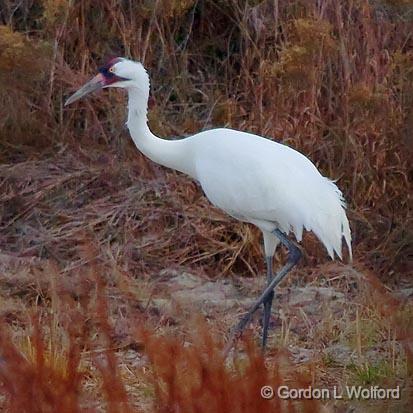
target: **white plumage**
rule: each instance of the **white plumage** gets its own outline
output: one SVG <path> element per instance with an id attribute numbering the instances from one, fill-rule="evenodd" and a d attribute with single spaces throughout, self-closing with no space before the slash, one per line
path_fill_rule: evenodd
<path id="1" fill-rule="evenodd" d="M 136 147 L 154 162 L 187 174 L 198 181 L 208 199 L 216 206 L 235 218 L 256 225 L 263 232 L 265 253 L 269 267 L 268 284 L 272 280 L 271 259 L 280 240 L 288 247 L 293 247 L 277 230 L 285 234 L 293 233 L 297 241 L 301 241 L 303 230 L 313 231 L 323 244 L 333 260 L 336 253 L 342 259 L 342 237 L 346 242 L 351 260 L 351 233 L 345 210 L 345 203 L 341 192 L 331 180 L 322 176 L 312 162 L 302 154 L 287 146 L 253 134 L 224 128 L 208 130 L 180 140 L 164 140 L 153 135 L 147 124 L 147 108 L 149 93 L 149 78 L 142 64 L 117 57 L 101 68 L 99 74 L 71 97 L 65 104 L 73 102 L 88 93 L 102 87 L 119 87 L 128 90 L 128 117 L 127 124 Z M 263 292 L 260 303 L 268 302 L 270 292 Z"/>
<path id="2" fill-rule="evenodd" d="M 302 240 L 303 229 L 313 231 L 325 246 L 330 256 L 334 259 L 334 252 L 341 258 L 343 235 L 351 253 L 351 239 L 349 225 L 344 209 L 344 202 L 341 192 L 333 182 L 322 176 L 308 158 L 289 147 L 252 134 L 228 129 L 215 129 L 192 136 L 188 142 L 194 149 L 195 178 L 199 181 L 208 199 L 216 206 L 235 218 L 252 223 L 259 227 L 266 237 L 274 238 L 273 245 L 280 241 L 270 233 L 276 228 L 287 234 L 292 230 L 298 242 Z M 273 255 L 273 251 L 268 251 L 266 256 Z"/>

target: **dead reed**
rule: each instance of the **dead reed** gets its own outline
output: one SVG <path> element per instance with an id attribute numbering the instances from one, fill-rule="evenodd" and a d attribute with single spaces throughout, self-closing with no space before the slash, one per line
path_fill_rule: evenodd
<path id="1" fill-rule="evenodd" d="M 150 71 L 153 81 L 150 125 L 160 135 L 184 135 L 208 127 L 223 125 L 259 133 L 282 141 L 302 151 L 316 162 L 327 175 L 338 179 L 348 201 L 354 236 L 356 255 L 375 271 L 395 280 L 408 270 L 408 255 L 412 248 L 412 220 L 409 208 L 411 140 L 410 124 L 413 88 L 411 25 L 411 4 L 407 2 L 330 2 L 312 3 L 298 1 L 272 2 L 209 1 L 163 2 L 119 2 L 104 0 L 98 9 L 92 0 L 76 2 L 23 2 L 15 9 L 13 1 L 5 1 L 0 14 L 1 97 L 0 122 L 2 170 L 2 248 L 11 251 L 27 250 L 26 246 L 15 244 L 18 224 L 37 229 L 36 240 L 27 239 L 32 255 L 70 251 L 76 229 L 88 228 L 96 234 L 100 225 L 99 242 L 114 242 L 128 250 L 125 240 L 136 246 L 145 236 L 157 240 L 155 248 L 149 252 L 161 268 L 173 262 L 198 267 L 212 275 L 226 273 L 255 273 L 262 267 L 257 234 L 228 220 L 205 204 L 196 187 L 181 176 L 159 169 L 128 148 L 131 144 L 123 125 L 125 115 L 121 95 L 113 93 L 82 102 L 80 107 L 62 110 L 63 97 L 89 77 L 106 55 L 126 55 L 143 61 Z M 326 255 L 321 249 L 308 242 L 311 257 Z M 170 234 L 162 240 L 155 234 L 160 231 Z M 132 223 L 133 232 L 124 226 L 125 222 Z M 147 262 L 146 246 L 140 246 L 142 251 Z M 174 236 L 174 229 L 179 227 L 180 236 Z M 43 211 L 34 217 L 34 210 Z"/>
<path id="2" fill-rule="evenodd" d="M 271 363 L 266 364 L 258 347 L 249 338 L 244 343 L 244 351 L 235 354 L 230 363 L 226 363 L 222 355 L 222 342 L 213 336 L 207 323 L 199 317 L 192 320 L 192 336 L 185 338 L 170 334 L 166 336 L 156 333 L 147 321 L 137 319 L 129 337 L 128 345 L 120 346 L 116 339 L 114 307 L 109 298 L 110 294 L 100 275 L 103 268 L 97 265 L 89 265 L 90 271 L 83 274 L 85 282 L 93 286 L 82 298 L 74 297 L 66 291 L 65 285 L 50 268 L 50 273 L 44 277 L 49 280 L 49 285 L 44 288 L 45 303 L 38 306 L 36 312 L 26 320 L 28 329 L 19 332 L 5 320 L 2 320 L 0 339 L 0 397 L 0 407 L 2 411 L 13 413 L 36 412 L 137 412 L 141 411 L 166 412 L 230 412 L 319 411 L 319 402 L 315 400 L 306 400 L 295 403 L 284 402 L 277 397 L 266 399 L 260 396 L 261 386 L 270 385 L 275 389 L 282 384 L 299 387 L 308 386 L 312 379 L 301 374 L 296 374 L 286 355 L 281 352 L 272 356 Z M 124 356 L 127 351 L 133 351 L 140 362 L 128 366 Z M 130 379 L 126 373 L 131 373 L 134 379 Z M 79 294 L 83 288 L 78 287 Z"/>
<path id="3" fill-rule="evenodd" d="M 0 333 L 0 407 L 11 412 L 59 411 L 63 412 L 126 411 L 190 412 L 317 411 L 316 401 L 294 404 L 260 398 L 257 390 L 267 380 L 275 385 L 288 381 L 301 387 L 313 381 L 327 385 L 357 380 L 361 383 L 402 383 L 408 395 L 412 366 L 411 304 L 387 292 L 393 287 L 410 288 L 413 237 L 411 208 L 413 103 L 413 4 L 410 0 L 304 1 L 187 0 L 183 1 L 3 0 L 0 7 L 0 313 L 4 321 Z M 165 137 L 184 136 L 209 127 L 226 126 L 258 133 L 283 142 L 305 153 L 330 177 L 337 180 L 346 197 L 353 232 L 356 270 L 334 264 L 320 265 L 326 254 L 310 234 L 305 237 L 305 269 L 299 268 L 296 284 L 319 279 L 345 293 L 342 312 L 328 308 L 320 319 L 302 309 L 299 315 L 282 307 L 280 333 L 276 334 L 269 364 L 265 365 L 252 341 L 247 341 L 231 366 L 222 364 L 219 338 L 227 326 L 196 322 L 195 334 L 190 334 L 186 323 L 151 306 L 153 280 L 163 279 L 160 270 L 175 268 L 213 277 L 260 274 L 263 268 L 259 234 L 252 228 L 233 221 L 209 205 L 195 184 L 182 175 L 155 166 L 135 150 L 124 127 L 125 115 L 123 96 L 109 91 L 64 110 L 63 99 L 93 74 L 100 63 L 113 54 L 141 60 L 150 71 L 152 82 L 149 122 L 154 132 Z M 322 356 L 314 361 L 293 364 L 289 345 L 302 355 L 315 348 Z M 342 352 L 356 358 L 343 361 Z M 403 397 L 405 411 L 410 396 Z"/>

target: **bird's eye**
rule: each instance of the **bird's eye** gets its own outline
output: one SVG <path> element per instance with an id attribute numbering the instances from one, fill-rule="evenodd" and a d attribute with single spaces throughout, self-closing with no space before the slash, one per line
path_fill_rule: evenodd
<path id="1" fill-rule="evenodd" d="M 114 67 L 113 66 L 108 69 L 110 71 L 108 72 L 114 73 L 115 71 L 114 72 Z"/>

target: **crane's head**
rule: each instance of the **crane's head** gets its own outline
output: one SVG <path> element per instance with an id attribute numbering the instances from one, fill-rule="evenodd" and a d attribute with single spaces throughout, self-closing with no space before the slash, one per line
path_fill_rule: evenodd
<path id="1" fill-rule="evenodd" d="M 99 68 L 99 73 L 65 101 L 65 106 L 97 90 L 108 87 L 131 88 L 136 88 L 142 91 L 145 96 L 149 95 L 149 79 L 146 71 L 141 63 L 132 61 L 125 58 L 116 57 L 110 60 L 104 65 Z"/>

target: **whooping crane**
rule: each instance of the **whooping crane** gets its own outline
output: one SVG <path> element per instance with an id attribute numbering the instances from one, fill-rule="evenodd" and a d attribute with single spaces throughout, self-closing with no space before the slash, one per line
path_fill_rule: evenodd
<path id="1" fill-rule="evenodd" d="M 262 231 L 267 271 L 267 286 L 252 307 L 234 328 L 227 347 L 228 352 L 235 337 L 240 335 L 256 310 L 263 304 L 264 308 L 262 342 L 263 349 L 266 344 L 274 289 L 301 258 L 301 250 L 286 236 L 292 231 L 297 241 L 301 242 L 303 230 L 313 231 L 326 248 L 329 255 L 333 260 L 335 254 L 342 259 L 342 237 L 346 241 L 351 261 L 351 234 L 342 193 L 332 181 L 322 175 L 308 158 L 290 147 L 253 134 L 226 128 L 207 130 L 180 140 L 165 140 L 153 135 L 147 124 L 147 114 L 150 85 L 148 74 L 141 63 L 122 58 L 115 58 L 99 69 L 99 73 L 66 101 L 65 106 L 98 89 L 110 87 L 125 88 L 128 93 L 128 114 L 127 125 L 136 147 L 151 160 L 159 164 L 186 174 L 198 181 L 210 202 L 236 219 L 254 224 Z M 272 262 L 276 247 L 281 242 L 289 251 L 287 264 L 273 277 Z"/>

